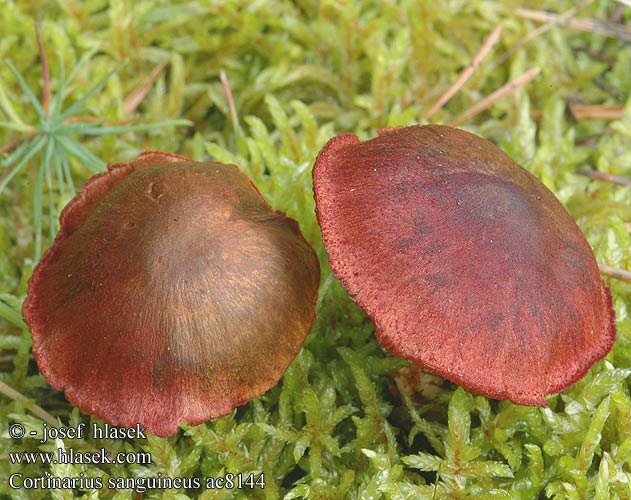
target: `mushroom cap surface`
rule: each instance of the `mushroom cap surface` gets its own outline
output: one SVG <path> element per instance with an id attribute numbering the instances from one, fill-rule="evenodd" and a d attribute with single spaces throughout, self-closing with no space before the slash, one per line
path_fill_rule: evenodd
<path id="1" fill-rule="evenodd" d="M 408 359 L 472 391 L 495 399 L 508 399 L 518 404 L 546 406 L 545 396 L 559 392 L 583 377 L 590 367 L 608 353 L 615 341 L 616 327 L 610 292 L 602 281 L 592 250 L 574 220 L 546 187 L 493 144 L 470 133 L 446 126 L 414 126 L 385 131 L 375 138 L 362 143 L 354 134 L 344 134 L 331 139 L 319 154 L 313 171 L 316 212 L 332 269 L 351 296 L 373 321 L 380 344 L 390 353 Z"/>
<path id="2" fill-rule="evenodd" d="M 314 321 L 320 268 L 316 254 L 302 236 L 297 223 L 269 206 L 251 181 L 233 165 L 194 162 L 178 155 L 147 151 L 132 162 L 108 166 L 108 171 L 92 178 L 61 213 L 59 233 L 30 278 L 23 314 L 33 336 L 33 353 L 42 373 L 52 387 L 65 391 L 67 399 L 82 410 L 116 425 L 129 426 L 139 423 L 154 435 L 173 435 L 181 421 L 194 425 L 226 414 L 274 386 L 298 352 Z"/>

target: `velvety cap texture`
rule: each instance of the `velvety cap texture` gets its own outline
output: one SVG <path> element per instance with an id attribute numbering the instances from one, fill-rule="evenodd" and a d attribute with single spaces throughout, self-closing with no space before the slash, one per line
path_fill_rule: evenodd
<path id="1" fill-rule="evenodd" d="M 591 249 L 580 229 L 555 196 L 537 179 L 490 142 L 468 132 L 445 126 L 414 126 L 383 131 L 378 137 L 361 143 L 353 133 L 332 138 L 318 155 L 313 174 L 317 215 L 332 269 L 355 301 L 375 323 L 378 340 L 387 351 L 410 360 L 476 393 L 525 405 L 546 405 L 546 396 L 561 391 L 584 376 L 588 369 L 611 350 L 616 332 L 610 292 L 602 280 Z"/>
<path id="2" fill-rule="evenodd" d="M 117 425 L 128 426 L 139 423 L 155 435 L 166 436 L 175 432 L 180 421 L 193 425 L 224 415 L 274 386 L 298 352 L 314 321 L 320 268 L 315 253 L 302 236 L 297 223 L 268 205 L 251 181 L 233 165 L 194 162 L 181 156 L 158 152 L 144 152 L 133 162 L 117 164 L 89 180 L 61 214 L 59 234 L 31 275 L 23 315 L 33 334 L 33 353 L 43 375 L 54 388 L 65 391 L 66 397 L 83 411 Z"/>

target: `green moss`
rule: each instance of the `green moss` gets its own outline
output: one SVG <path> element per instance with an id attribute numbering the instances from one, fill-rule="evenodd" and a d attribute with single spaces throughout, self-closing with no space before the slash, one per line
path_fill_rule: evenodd
<path id="1" fill-rule="evenodd" d="M 0 62 L 10 59 L 15 67 L 0 65 L 0 147 L 16 143 L 0 156 L 0 329 L 0 381 L 25 395 L 27 400 L 0 395 L 0 498 L 138 498 L 131 489 L 13 490 L 6 481 L 12 473 L 102 478 L 190 477 L 204 480 L 230 473 L 265 477 L 265 489 L 157 489 L 144 492 L 142 498 L 283 498 L 334 499 L 480 498 L 622 499 L 631 497 L 631 401 L 628 384 L 631 362 L 630 284 L 611 280 L 619 335 L 614 350 L 573 387 L 549 400 L 549 408 L 530 408 L 484 399 L 445 382 L 431 399 L 420 402 L 394 390 L 393 373 L 408 363 L 384 354 L 374 337 L 372 326 L 331 274 L 314 214 L 311 168 L 317 152 L 333 134 L 352 130 L 363 139 L 374 136 L 377 128 L 423 122 L 423 114 L 451 84 L 498 22 L 505 27 L 499 43 L 460 91 L 429 120 L 445 124 L 508 81 L 534 66 L 542 67 L 540 76 L 462 126 L 497 143 L 554 191 L 583 229 L 601 263 L 622 268 L 631 267 L 631 189 L 577 175 L 577 170 L 590 169 L 627 177 L 631 175 L 631 47 L 616 38 L 557 26 L 525 43 L 520 42 L 538 26 L 517 15 L 518 2 L 483 1 L 434 3 L 429 1 L 355 2 L 312 1 L 214 2 L 103 0 L 5 2 L 1 10 Z M 31 411 L 34 402 L 66 426 L 93 423 L 48 386 L 30 357 L 30 338 L 19 311 L 32 267 L 56 231 L 59 211 L 90 174 L 108 162 L 127 161 L 146 148 L 239 164 L 274 207 L 297 219 L 322 263 L 322 282 L 313 332 L 277 387 L 222 419 L 182 430 L 172 438 L 131 441 L 87 439 L 39 442 L 37 438 L 9 439 L 8 426 L 16 422 L 41 435 L 43 421 Z M 90 452 L 104 447 L 111 452 L 147 452 L 152 464 L 116 465 L 12 464 L 8 452 L 69 450 Z M 59 119 L 64 111 L 83 123 L 64 124 L 41 112 L 42 74 L 32 23 L 37 18 L 51 69 L 52 108 Z M 617 120 L 573 120 L 567 111 L 568 102 L 626 106 Z M 629 24 L 631 11 L 612 1 L 583 2 L 579 15 Z M 126 109 L 125 100 L 159 65 L 164 65 L 136 110 Z M 575 5 L 569 1 L 537 3 L 539 9 L 562 13 Z M 219 75 L 223 69 L 233 92 L 236 117 L 232 113 Z"/>

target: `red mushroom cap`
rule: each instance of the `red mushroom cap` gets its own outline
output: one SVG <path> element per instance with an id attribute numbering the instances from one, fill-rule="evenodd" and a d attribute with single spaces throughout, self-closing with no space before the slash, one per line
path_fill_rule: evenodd
<path id="1" fill-rule="evenodd" d="M 332 138 L 319 154 L 313 171 L 316 210 L 332 269 L 353 298 L 375 323 L 378 340 L 387 351 L 423 366 L 472 391 L 497 399 L 508 399 L 518 404 L 546 406 L 545 396 L 563 390 L 581 378 L 594 363 L 605 356 L 615 341 L 615 321 L 610 292 L 602 281 L 590 246 L 569 213 L 546 187 L 493 144 L 465 131 L 443 126 L 416 126 L 391 130 L 363 143 L 352 133 Z"/>
<path id="2" fill-rule="evenodd" d="M 109 166 L 108 171 L 92 178 L 62 212 L 60 232 L 31 277 L 23 314 L 33 336 L 33 353 L 42 373 L 53 387 L 65 391 L 67 398 L 82 410 L 116 425 L 142 424 L 150 433 L 162 436 L 173 434 L 182 420 L 194 425 L 225 414 L 274 386 L 300 348 L 313 323 L 319 280 L 319 264 L 315 253 L 301 235 L 297 222 L 271 209 L 249 179 L 234 165 L 193 162 L 181 156 L 146 151 L 133 162 Z"/>

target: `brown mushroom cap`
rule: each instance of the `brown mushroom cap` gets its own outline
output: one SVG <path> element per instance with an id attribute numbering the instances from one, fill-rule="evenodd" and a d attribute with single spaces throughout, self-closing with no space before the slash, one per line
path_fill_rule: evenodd
<path id="1" fill-rule="evenodd" d="M 375 323 L 378 340 L 387 351 L 411 360 L 476 393 L 525 405 L 546 405 L 545 396 L 563 390 L 582 377 L 593 364 L 607 354 L 615 341 L 615 321 L 610 292 L 602 281 L 590 246 L 569 213 L 546 187 L 493 144 L 465 131 L 443 126 L 416 126 L 391 130 L 363 144 L 353 133 L 333 137 L 319 154 L 313 172 L 317 215 L 333 271 L 355 300 Z"/>
<path id="2" fill-rule="evenodd" d="M 107 172 L 91 178 L 62 212 L 60 233 L 32 274 L 23 313 L 33 335 L 33 353 L 42 373 L 53 387 L 65 391 L 67 398 L 82 410 L 116 425 L 142 424 L 150 433 L 162 436 L 173 434 L 182 420 L 192 425 L 224 415 L 274 386 L 298 352 L 313 323 L 319 280 L 319 264 L 315 253 L 301 235 L 297 222 L 271 209 L 250 180 L 233 165 L 194 162 L 180 156 L 147 151 L 132 162 L 110 166 Z"/>

